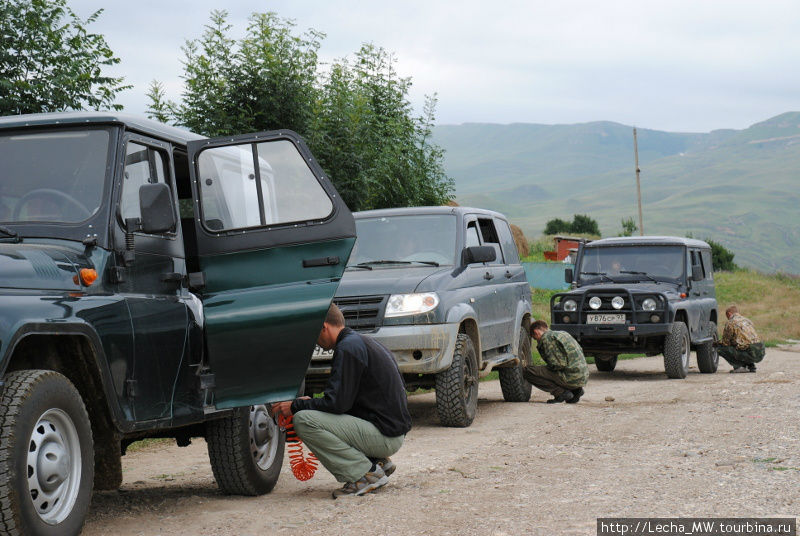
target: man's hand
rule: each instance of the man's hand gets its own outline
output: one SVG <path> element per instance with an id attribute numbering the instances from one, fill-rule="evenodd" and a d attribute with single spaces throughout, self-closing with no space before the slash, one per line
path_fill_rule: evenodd
<path id="1" fill-rule="evenodd" d="M 271 405 L 271 413 L 274 415 L 283 415 L 284 417 L 288 417 L 292 416 L 292 412 L 291 407 L 293 401 L 282 401 Z"/>

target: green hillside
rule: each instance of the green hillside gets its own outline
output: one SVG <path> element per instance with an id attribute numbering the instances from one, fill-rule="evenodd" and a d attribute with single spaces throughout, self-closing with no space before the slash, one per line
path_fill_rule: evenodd
<path id="1" fill-rule="evenodd" d="M 742 130 L 720 130 L 705 134 L 670 133 L 638 129 L 645 233 L 713 238 L 735 252 L 737 264 L 764 271 L 800 272 L 800 113 L 787 113 Z M 471 124 L 436 127 L 434 138 L 446 151 L 445 163 L 448 173 L 455 178 L 458 203 L 503 211 L 530 236 L 540 235 L 547 220 L 557 217 L 569 220 L 575 213 L 586 213 L 598 220 L 604 236 L 615 235 L 621 230 L 620 219 L 637 215 L 631 127 L 608 122 L 571 125 L 509 125 Z"/>

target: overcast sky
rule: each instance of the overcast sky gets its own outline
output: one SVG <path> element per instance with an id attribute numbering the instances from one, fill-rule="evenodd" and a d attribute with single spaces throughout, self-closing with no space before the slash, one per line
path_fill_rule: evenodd
<path id="1" fill-rule="evenodd" d="M 449 2 L 406 0 L 399 2 L 344 0 L 318 0 L 134 1 L 68 0 L 70 6 L 83 18 L 102 6 L 106 11 L 89 29 L 103 34 L 122 63 L 113 71 L 135 87 L 117 98 L 129 113 L 143 113 L 148 105 L 145 96 L 150 80 L 162 81 L 173 100 L 181 94 L 182 42 L 200 37 L 212 9 L 229 10 L 234 37 L 242 37 L 250 13 L 273 11 L 296 22 L 298 31 L 312 28 L 326 33 L 320 52 L 323 62 L 350 55 L 364 42 L 372 42 L 396 54 L 399 73 L 413 78 L 412 101 L 419 111 L 425 94 L 438 94 L 437 124 L 473 122 L 558 124 L 606 120 L 667 131 L 704 132 L 720 128 L 741 129 L 784 112 L 800 110 L 800 4 L 797 0 L 725 1 L 681 0 L 562 0 L 494 1 L 464 0 Z"/>

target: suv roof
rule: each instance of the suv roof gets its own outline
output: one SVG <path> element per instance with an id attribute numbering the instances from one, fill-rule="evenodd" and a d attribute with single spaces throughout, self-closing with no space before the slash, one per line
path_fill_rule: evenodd
<path id="1" fill-rule="evenodd" d="M 585 248 L 608 246 L 626 246 L 649 245 L 680 245 L 689 247 L 710 248 L 710 245 L 703 241 L 695 239 L 667 236 L 640 236 L 638 237 L 613 237 L 596 240 L 584 245 Z"/>
<path id="2" fill-rule="evenodd" d="M 154 137 L 177 143 L 185 144 L 189 141 L 203 139 L 203 137 L 188 130 L 172 126 L 130 114 L 114 112 L 105 112 L 77 111 L 75 112 L 63 112 L 19 115 L 0 117 L 0 129 L 21 128 L 55 125 L 102 124 L 121 124 L 132 130 Z"/>
<path id="3" fill-rule="evenodd" d="M 443 206 L 422 206 L 420 207 L 411 207 L 369 210 L 353 213 L 356 219 L 369 217 L 390 216 L 396 216 L 412 214 L 428 215 L 445 214 L 461 215 L 468 214 L 482 214 L 506 220 L 506 217 L 500 213 L 486 209 L 457 206 L 459 207 Z"/>

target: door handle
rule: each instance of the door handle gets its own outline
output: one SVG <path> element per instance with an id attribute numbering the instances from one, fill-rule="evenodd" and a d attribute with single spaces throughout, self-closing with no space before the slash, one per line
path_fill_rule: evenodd
<path id="1" fill-rule="evenodd" d="M 511 272 L 507 270 L 505 273 L 505 277 L 508 278 L 512 278 L 513 276 Z"/>
<path id="2" fill-rule="evenodd" d="M 167 283 L 171 283 L 182 284 L 184 278 L 183 274 L 176 272 L 172 272 L 168 273 L 164 273 L 161 277 L 161 281 Z"/>
<path id="3" fill-rule="evenodd" d="M 494 277 L 494 275 L 487 271 L 484 275 L 484 279 L 489 280 L 493 279 Z"/>
<path id="4" fill-rule="evenodd" d="M 329 266 L 334 266 L 339 264 L 340 260 L 339 256 L 328 256 L 330 257 L 325 257 L 309 259 L 305 259 L 301 262 L 304 268 L 312 267 Z"/>

